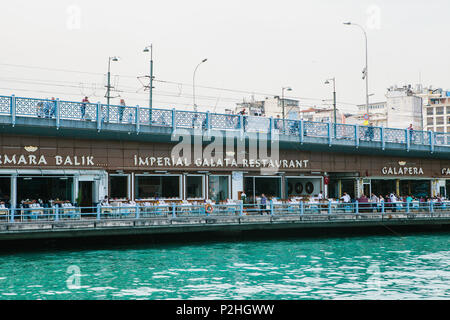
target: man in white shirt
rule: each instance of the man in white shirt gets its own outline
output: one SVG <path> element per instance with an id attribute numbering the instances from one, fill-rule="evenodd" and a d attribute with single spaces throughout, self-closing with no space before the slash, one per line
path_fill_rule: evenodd
<path id="1" fill-rule="evenodd" d="M 350 196 L 345 192 L 344 191 L 344 195 L 340 198 L 345 202 L 343 203 L 349 203 L 351 200 Z"/>
<path id="2" fill-rule="evenodd" d="M 397 202 L 397 198 L 394 193 L 391 193 L 390 196 L 391 203 L 393 203 Z"/>
<path id="3" fill-rule="evenodd" d="M 323 195 L 321 191 L 318 196 L 318 198 L 319 202 L 321 200 L 323 200 Z"/>

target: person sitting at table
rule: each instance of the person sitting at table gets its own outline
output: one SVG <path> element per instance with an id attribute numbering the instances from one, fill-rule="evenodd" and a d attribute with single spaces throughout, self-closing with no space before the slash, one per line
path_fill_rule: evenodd
<path id="1" fill-rule="evenodd" d="M 101 201 L 101 205 L 104 206 L 109 206 L 109 200 L 108 196 L 105 196 L 103 200 Z"/>
<path id="2" fill-rule="evenodd" d="M 363 212 L 370 212 L 370 207 L 369 200 L 363 193 L 360 198 L 358 200 L 359 208 L 361 209 L 358 211 Z"/>

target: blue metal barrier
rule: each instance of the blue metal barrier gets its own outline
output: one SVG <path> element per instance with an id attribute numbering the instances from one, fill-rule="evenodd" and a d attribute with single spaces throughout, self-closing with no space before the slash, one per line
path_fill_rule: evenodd
<path id="1" fill-rule="evenodd" d="M 377 214 L 382 216 L 396 214 L 429 214 L 447 212 L 450 202 L 421 202 L 415 201 L 409 202 L 383 203 L 340 203 L 331 201 L 323 202 L 301 202 L 285 203 L 269 201 L 267 205 L 238 203 L 228 204 L 212 204 L 212 211 L 207 212 L 205 204 L 170 204 L 145 206 L 141 205 L 117 206 L 77 207 L 57 207 L 47 208 L 41 207 L 6 209 L 0 209 L 0 223 L 23 223 L 51 221 L 58 222 L 90 220 L 105 220 L 118 219 L 122 220 L 134 219 L 169 218 L 212 216 L 233 216 L 231 217 L 262 215 L 284 216 L 360 216 Z"/>
<path id="2" fill-rule="evenodd" d="M 177 110 L 169 110 L 131 106 L 106 105 L 89 103 L 17 97 L 13 96 L 0 96 L 0 116 L 4 115 L 10 117 L 11 126 L 15 126 L 18 118 L 39 118 L 49 120 L 47 125 L 59 128 L 62 120 L 88 121 L 97 123 L 97 129 L 102 130 L 104 123 L 126 125 L 134 125 L 138 134 L 143 126 L 162 127 L 201 129 L 205 131 L 214 130 L 233 130 L 243 132 L 258 132 L 269 133 L 276 132 L 283 135 L 298 137 L 300 143 L 308 142 L 309 138 L 319 138 L 325 144 L 331 145 L 338 144 L 360 146 L 364 143 L 378 143 L 384 151 L 387 144 L 402 144 L 405 150 L 410 150 L 412 146 L 425 145 L 429 147 L 430 152 L 434 152 L 436 147 L 450 147 L 450 133 L 438 133 L 389 128 L 374 127 L 294 120 L 268 119 L 270 118 L 227 114 L 208 113 Z"/>

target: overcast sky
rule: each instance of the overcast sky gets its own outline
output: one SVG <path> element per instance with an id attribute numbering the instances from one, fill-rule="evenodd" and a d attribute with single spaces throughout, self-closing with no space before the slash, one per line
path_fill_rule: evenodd
<path id="1" fill-rule="evenodd" d="M 322 99 L 332 99 L 332 88 L 323 83 L 327 78 L 336 77 L 339 107 L 348 111 L 355 110 L 354 104 L 365 104 L 365 85 L 361 73 L 365 63 L 364 35 L 358 27 L 342 25 L 345 20 L 358 23 L 366 28 L 369 40 L 370 92 L 375 94 L 371 102 L 382 101 L 387 87 L 393 85 L 418 84 L 420 77 L 424 85 L 450 89 L 450 43 L 448 36 L 450 29 L 450 0 L 375 0 L 371 1 L 357 0 L 280 0 L 276 1 L 228 0 L 224 1 L 204 0 L 127 1 L 109 0 L 48 0 L 32 1 L 17 0 L 0 2 L 0 95 L 10 95 L 80 100 L 83 95 L 89 95 L 91 102 L 104 101 L 108 57 L 116 55 L 122 59 L 112 65 L 113 80 L 120 95 L 130 105 L 148 106 L 148 92 L 143 91 L 137 76 L 149 75 L 149 55 L 143 52 L 144 46 L 154 43 L 154 74 L 156 78 L 153 107 L 192 109 L 192 78 L 195 67 L 204 58 L 208 58 L 207 62 L 199 67 L 196 78 L 198 109 L 221 112 L 225 108 L 232 108 L 238 101 L 262 98 L 272 95 L 280 95 L 282 86 L 290 86 L 294 89 L 287 96 L 300 98 L 302 106 L 323 105 Z"/>

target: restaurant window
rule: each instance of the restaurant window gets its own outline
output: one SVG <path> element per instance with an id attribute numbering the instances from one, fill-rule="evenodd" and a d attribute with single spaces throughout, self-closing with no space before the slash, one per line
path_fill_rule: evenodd
<path id="1" fill-rule="evenodd" d="M 204 176 L 198 175 L 187 175 L 186 178 L 186 199 L 203 199 L 205 198 L 204 193 Z"/>
<path id="2" fill-rule="evenodd" d="M 65 177 L 53 177 L 31 176 L 29 177 L 18 177 L 17 182 L 17 200 L 19 204 L 21 201 L 30 202 L 41 200 L 45 204 L 49 204 L 53 201 L 67 201 L 72 202 L 73 182 L 73 178 Z"/>
<path id="3" fill-rule="evenodd" d="M 339 187 L 339 179 L 336 179 L 330 178 L 328 186 L 328 197 L 333 199 L 337 199 L 341 197 Z"/>
<path id="4" fill-rule="evenodd" d="M 109 197 L 112 199 L 128 199 L 129 197 L 128 186 L 129 176 L 127 175 L 110 175 L 109 178 Z"/>
<path id="5" fill-rule="evenodd" d="M 352 198 L 350 199 L 355 199 L 355 180 L 353 179 L 342 179 L 341 182 L 341 191 L 343 195 L 345 191 L 350 197 Z"/>
<path id="6" fill-rule="evenodd" d="M 434 118 L 430 117 L 428 117 L 427 120 L 427 125 L 431 126 L 434 125 Z"/>
<path id="7" fill-rule="evenodd" d="M 436 107 L 436 114 L 439 115 L 443 115 L 444 113 L 444 107 Z"/>
<path id="8" fill-rule="evenodd" d="M 263 193 L 268 199 L 273 197 L 281 199 L 281 177 L 244 177 L 244 191 L 247 196 L 250 202 L 256 203 L 257 198 L 259 198 Z"/>
<path id="9" fill-rule="evenodd" d="M 437 117 L 436 120 L 436 125 L 443 125 L 444 123 L 444 117 Z"/>
<path id="10" fill-rule="evenodd" d="M 392 193 L 396 193 L 396 180 L 394 179 L 390 179 L 386 180 L 371 180 L 371 192 L 375 194 L 377 196 L 384 196 L 382 197 L 388 196 Z"/>
<path id="11" fill-rule="evenodd" d="M 446 180 L 446 186 L 445 184 L 446 188 L 446 197 L 448 198 L 450 195 L 450 180 Z"/>
<path id="12" fill-rule="evenodd" d="M 10 189 L 11 191 L 11 178 L 9 177 L 1 177 L 0 180 L 0 202 L 4 202 L 6 206 L 8 204 L 9 204 L 11 194 Z"/>
<path id="13" fill-rule="evenodd" d="M 405 196 L 410 195 L 417 198 L 425 198 L 430 196 L 431 195 L 430 190 L 431 192 L 431 182 L 428 180 L 401 180 L 400 183 L 400 191 L 402 196 Z"/>
<path id="14" fill-rule="evenodd" d="M 436 132 L 444 132 L 445 131 L 445 127 L 436 127 Z"/>
<path id="15" fill-rule="evenodd" d="M 286 193 L 288 198 L 300 196 L 317 196 L 321 190 L 321 178 L 295 177 L 286 177 Z"/>
<path id="16" fill-rule="evenodd" d="M 180 175 L 148 176 L 142 176 L 136 175 L 135 180 L 135 198 L 139 200 L 142 199 L 181 199 L 180 188 Z"/>
<path id="17" fill-rule="evenodd" d="M 208 179 L 208 191 L 209 199 L 214 201 L 217 203 L 221 201 L 226 201 L 229 197 L 229 176 L 215 176 L 211 175 Z"/>
<path id="18" fill-rule="evenodd" d="M 432 107 L 428 107 L 427 110 L 427 115 L 434 115 L 434 108 Z"/>
<path id="19" fill-rule="evenodd" d="M 447 124 L 450 124 L 450 117 L 447 117 Z"/>

